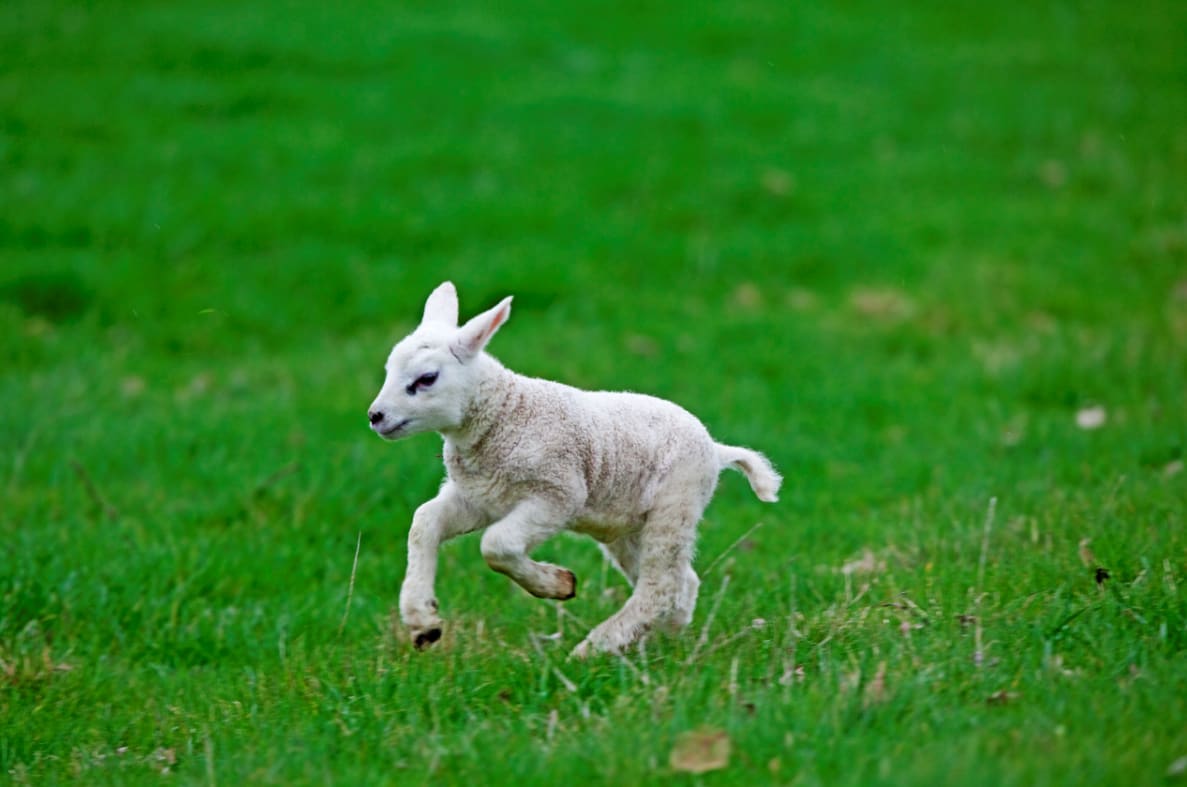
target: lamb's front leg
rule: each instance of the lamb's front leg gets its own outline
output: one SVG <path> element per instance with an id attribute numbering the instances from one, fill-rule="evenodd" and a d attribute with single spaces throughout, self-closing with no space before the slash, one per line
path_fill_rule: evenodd
<path id="1" fill-rule="evenodd" d="M 493 570 L 507 575 L 536 597 L 566 600 L 575 597 L 576 581 L 574 573 L 560 566 L 534 561 L 527 555 L 537 546 L 563 529 L 569 518 L 568 512 L 546 501 L 534 499 L 518 504 L 507 516 L 491 525 L 483 534 L 481 549 L 484 559 Z"/>
<path id="2" fill-rule="evenodd" d="M 408 627 L 416 648 L 425 647 L 440 639 L 442 622 L 438 614 L 438 604 L 434 590 L 439 545 L 448 539 L 478 529 L 485 523 L 480 515 L 461 498 L 453 484 L 447 482 L 436 496 L 416 509 L 409 532 L 406 574 L 401 588 L 399 604 L 402 622 Z"/>

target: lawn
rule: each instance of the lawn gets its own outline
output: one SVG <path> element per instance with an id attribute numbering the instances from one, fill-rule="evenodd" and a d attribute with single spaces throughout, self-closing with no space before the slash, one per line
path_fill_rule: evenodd
<path id="1" fill-rule="evenodd" d="M 986 784 L 1187 784 L 1187 7 L 1180 3 L 785 3 L 305 2 L 6 0 L 0 9 L 0 774 L 16 784 Z M 619 608 L 629 591 L 588 539 L 559 537 L 537 553 L 578 573 L 579 597 L 563 604 L 535 599 L 483 564 L 474 535 L 445 545 L 438 587 L 447 632 L 432 650 L 415 651 L 394 615 L 411 513 L 443 477 L 435 436 L 383 444 L 365 421 L 390 346 L 416 324 L 425 295 L 445 278 L 458 284 L 464 318 L 514 294 L 515 312 L 489 348 L 512 369 L 589 388 L 633 389 L 675 400 L 702 418 L 719 441 L 762 449 L 787 477 L 779 504 L 760 504 L 739 475 L 725 474 L 699 533 L 700 604 L 691 628 L 615 659 L 565 660 L 587 629 Z"/>

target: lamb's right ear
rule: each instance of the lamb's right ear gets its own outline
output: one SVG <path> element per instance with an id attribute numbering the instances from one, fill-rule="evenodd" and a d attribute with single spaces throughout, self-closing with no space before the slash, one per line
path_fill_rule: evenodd
<path id="1" fill-rule="evenodd" d="M 447 281 L 437 287 L 430 295 L 425 304 L 422 320 L 422 324 L 433 323 L 443 323 L 456 328 L 458 317 L 458 299 L 456 289 L 451 282 Z"/>
<path id="2" fill-rule="evenodd" d="M 508 296 L 493 308 L 474 317 L 459 329 L 456 337 L 451 346 L 451 351 L 461 362 L 467 362 L 480 353 L 500 326 L 509 318 L 512 298 Z"/>

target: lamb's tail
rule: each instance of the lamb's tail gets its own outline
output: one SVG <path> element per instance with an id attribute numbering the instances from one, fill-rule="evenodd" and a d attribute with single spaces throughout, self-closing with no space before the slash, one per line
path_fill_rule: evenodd
<path id="1" fill-rule="evenodd" d="M 776 471 L 768 459 L 760 453 L 746 448 L 716 444 L 717 455 L 723 469 L 729 467 L 740 471 L 746 476 L 752 489 L 758 498 L 765 502 L 776 502 L 778 498 L 777 494 L 782 481 L 780 474 Z"/>

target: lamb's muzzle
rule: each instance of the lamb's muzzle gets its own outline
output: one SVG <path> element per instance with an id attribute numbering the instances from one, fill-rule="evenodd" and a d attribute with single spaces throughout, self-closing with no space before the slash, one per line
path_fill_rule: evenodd
<path id="1" fill-rule="evenodd" d="M 389 440 L 431 430 L 443 435 L 447 477 L 438 494 L 416 510 L 409 532 L 407 569 L 400 595 L 400 613 L 419 649 L 440 639 L 442 625 L 434 592 L 438 548 L 446 539 L 482 529 L 481 549 L 487 563 L 538 597 L 566 600 L 576 594 L 576 577 L 568 569 L 530 559 L 531 550 L 560 531 L 571 530 L 592 535 L 635 590 L 622 609 L 592 630 L 573 655 L 622 651 L 658 626 L 677 630 L 691 622 L 700 581 L 691 566 L 697 524 L 714 491 L 719 473 L 728 466 L 745 474 L 756 496 L 774 503 L 782 480 L 767 458 L 754 450 L 715 443 L 699 420 L 674 403 L 635 393 L 590 392 L 510 372 L 483 349 L 510 314 L 510 297 L 459 327 L 456 289 L 447 281 L 429 295 L 420 326 L 391 350 L 384 385 L 368 411 L 372 429 Z"/>

